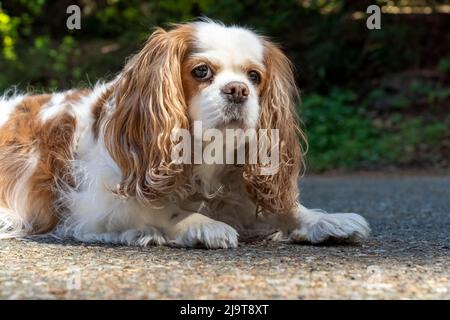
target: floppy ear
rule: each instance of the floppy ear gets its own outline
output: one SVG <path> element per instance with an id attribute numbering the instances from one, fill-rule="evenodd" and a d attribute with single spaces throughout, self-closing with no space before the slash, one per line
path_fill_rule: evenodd
<path id="1" fill-rule="evenodd" d="M 258 164 L 244 166 L 244 178 L 246 182 L 247 191 L 258 206 L 262 208 L 264 213 L 288 213 L 296 204 L 299 194 L 297 182 L 299 173 L 303 166 L 303 154 L 300 141 L 305 139 L 300 127 L 295 107 L 298 94 L 290 61 L 277 46 L 264 39 L 264 56 L 267 73 L 260 97 L 261 113 L 257 129 L 279 129 L 279 166 L 273 175 L 261 175 L 262 166 Z M 270 144 L 277 143 L 271 140 Z"/>
<path id="2" fill-rule="evenodd" d="M 191 27 L 187 25 L 181 25 L 168 32 L 158 28 L 148 39 L 143 49 L 128 62 L 123 71 L 118 77 L 114 91 L 115 106 L 111 118 L 105 127 L 105 143 L 110 153 L 122 172 L 122 180 L 116 191 L 121 196 L 136 196 L 141 203 L 148 204 L 168 195 L 178 187 L 183 184 L 185 167 L 171 162 L 171 151 L 173 144 L 171 137 L 171 132 L 173 128 L 189 129 L 186 105 L 181 78 L 181 65 L 190 47 L 192 32 Z"/>

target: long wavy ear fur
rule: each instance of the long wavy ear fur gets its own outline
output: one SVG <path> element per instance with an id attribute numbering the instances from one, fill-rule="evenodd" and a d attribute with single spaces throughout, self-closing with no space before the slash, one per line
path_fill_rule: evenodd
<path id="1" fill-rule="evenodd" d="M 168 32 L 158 28 L 147 41 L 143 49 L 128 62 L 118 79 L 113 93 L 115 106 L 112 116 L 105 126 L 105 145 L 123 173 L 121 182 L 117 187 L 116 193 L 123 196 L 135 196 L 141 203 L 151 204 L 168 195 L 186 182 L 186 168 L 171 162 L 171 129 L 176 128 L 189 129 L 189 124 L 181 77 L 181 65 L 192 44 L 192 26 L 186 25 L 180 25 Z"/>
<path id="2" fill-rule="evenodd" d="M 280 158 L 278 171 L 272 175 L 260 175 L 260 165 L 246 165 L 244 169 L 244 177 L 248 192 L 258 206 L 266 213 L 273 213 L 278 214 L 287 213 L 295 207 L 299 195 L 298 184 L 298 176 L 303 167 L 303 154 L 300 141 L 306 139 L 300 128 L 295 106 L 298 94 L 290 61 L 277 46 L 266 40 L 262 40 L 265 48 L 265 65 L 267 69 L 267 80 L 263 85 L 262 93 L 260 97 L 261 111 L 258 127 L 260 129 L 279 129 L 279 154 Z"/>

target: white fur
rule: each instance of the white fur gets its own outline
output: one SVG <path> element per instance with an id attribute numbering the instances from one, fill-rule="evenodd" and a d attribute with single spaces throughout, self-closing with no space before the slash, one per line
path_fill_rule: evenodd
<path id="1" fill-rule="evenodd" d="M 64 102 L 66 95 L 66 93 L 59 93 L 54 93 L 48 103 L 44 106 L 42 108 L 40 111 L 39 115 L 42 121 L 45 122 L 54 117 L 60 114 L 65 111 L 68 105 L 69 104 L 65 103 Z"/>
<path id="2" fill-rule="evenodd" d="M 15 93 L 11 96 L 10 96 L 6 93 L 1 97 L 0 98 L 0 127 L 8 121 L 12 112 L 13 112 L 18 104 L 23 100 L 24 96 L 25 95 L 15 94 Z"/>
<path id="3" fill-rule="evenodd" d="M 204 215 L 197 213 L 193 213 L 176 224 L 172 232 L 173 232 L 172 236 L 173 240 L 171 242 L 176 245 L 184 247 L 190 247 L 198 245 L 203 245 L 209 248 L 230 248 L 237 247 L 238 241 L 238 235 L 237 231 L 227 224 L 212 219 Z"/>
<path id="4" fill-rule="evenodd" d="M 338 213 L 330 214 L 320 210 L 308 209 L 299 204 L 296 215 L 300 227 L 292 231 L 289 236 L 290 240 L 297 242 L 302 242 L 319 243 L 331 239 L 355 240 L 359 240 L 363 239 L 369 235 L 370 229 L 366 221 L 359 215 L 352 213 Z"/>
<path id="5" fill-rule="evenodd" d="M 59 202 L 68 208 L 68 215 L 63 217 L 54 234 L 60 237 L 72 237 L 81 241 L 92 242 L 119 243 L 131 245 L 167 244 L 186 247 L 203 246 L 210 248 L 235 248 L 239 239 L 252 238 L 256 235 L 291 240 L 296 242 L 307 241 L 315 243 L 331 238 L 347 239 L 366 237 L 369 231 L 368 225 L 362 217 L 354 214 L 327 214 L 299 206 L 284 218 L 277 215 L 258 215 L 256 206 L 247 195 L 242 179 L 242 171 L 234 166 L 220 165 L 196 165 L 192 177 L 193 190 L 181 200 L 177 198 L 166 200 L 161 207 L 142 206 L 134 197 L 123 198 L 113 193 L 122 176 L 120 169 L 114 161 L 105 146 L 102 127 L 98 139 L 94 138 L 92 130 L 93 121 L 92 110 L 94 104 L 111 83 L 96 85 L 90 94 L 74 104 L 69 104 L 63 100 L 64 94 L 55 94 L 40 113 L 41 119 L 45 121 L 65 111 L 76 117 L 77 123 L 73 144 L 74 159 L 72 165 L 76 180 L 76 187 L 59 184 L 62 195 Z M 219 63 L 222 67 L 211 84 L 189 102 L 191 120 L 202 120 L 205 127 L 214 127 L 221 122 L 224 99 L 220 94 L 220 87 L 231 81 L 242 81 L 248 85 L 251 92 L 246 103 L 245 124 L 249 127 L 256 127 L 260 110 L 257 91 L 238 66 L 250 62 L 263 65 L 263 47 L 258 37 L 249 30 L 236 27 L 227 27 L 210 22 L 195 23 L 198 54 Z M 21 200 L 25 199 L 29 191 L 27 180 L 34 170 L 37 162 L 37 154 L 30 157 L 28 164 L 18 177 L 18 181 L 8 196 L 10 209 L 0 209 L 0 238 L 22 235 L 27 229 L 30 208 L 21 208 Z M 8 101 L 0 100 L 0 125 L 8 120 L 10 114 L 21 98 L 17 97 Z M 108 101 L 106 114 L 114 108 L 113 101 Z"/>

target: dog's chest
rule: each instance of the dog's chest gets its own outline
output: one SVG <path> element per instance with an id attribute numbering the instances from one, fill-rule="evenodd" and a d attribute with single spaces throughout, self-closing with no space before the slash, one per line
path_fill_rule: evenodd
<path id="1" fill-rule="evenodd" d="M 213 208 L 217 208 L 232 204 L 238 203 L 245 195 L 242 178 L 242 171 L 239 167 L 224 165 L 200 165 L 193 168 L 192 182 L 193 189 L 191 194 L 186 200 L 186 202 L 199 204 L 204 207 Z"/>

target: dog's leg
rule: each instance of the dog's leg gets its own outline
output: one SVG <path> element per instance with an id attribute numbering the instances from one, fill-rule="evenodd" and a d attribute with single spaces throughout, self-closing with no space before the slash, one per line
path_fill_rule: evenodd
<path id="1" fill-rule="evenodd" d="M 237 231 L 227 224 L 212 219 L 204 215 L 197 213 L 183 213 L 171 214 L 160 214 L 158 218 L 153 220 L 154 227 L 150 226 L 146 227 L 145 231 L 136 230 L 132 229 L 122 232 L 92 233 L 82 233 L 75 236 L 76 239 L 85 242 L 92 242 L 134 245 L 140 246 L 169 244 L 181 247 L 231 248 L 237 247 L 238 241 L 238 236 Z"/>
<path id="2" fill-rule="evenodd" d="M 89 243 L 100 243 L 117 244 L 121 244 L 135 246 L 161 245 L 166 244 L 166 240 L 164 236 L 161 232 L 154 228 L 148 228 L 144 231 L 131 229 L 123 232 L 92 233 L 85 233 L 79 234 L 72 236 L 77 240 Z"/>
<path id="3" fill-rule="evenodd" d="M 299 204 L 288 219 L 283 219 L 284 225 L 282 228 L 285 234 L 292 242 L 308 242 L 316 244 L 330 239 L 335 240 L 342 240 L 355 241 L 363 239 L 369 235 L 370 231 L 369 225 L 363 217 L 354 213 L 327 213 L 320 210 L 313 209 L 309 209 Z"/>
<path id="4" fill-rule="evenodd" d="M 64 237 L 68 236 L 84 242 L 92 242 L 111 243 L 144 246 L 150 244 L 168 244 L 185 247 L 191 247 L 202 246 L 208 248 L 229 248 L 236 247 L 238 243 L 238 236 L 237 231 L 226 223 L 220 222 L 199 213 L 183 209 L 174 204 L 170 204 L 161 208 L 143 208 L 137 205 L 127 207 L 128 211 L 120 207 L 109 215 L 101 217 L 104 219 L 84 220 L 78 215 L 73 215 L 61 224 L 55 233 L 56 236 Z"/>

